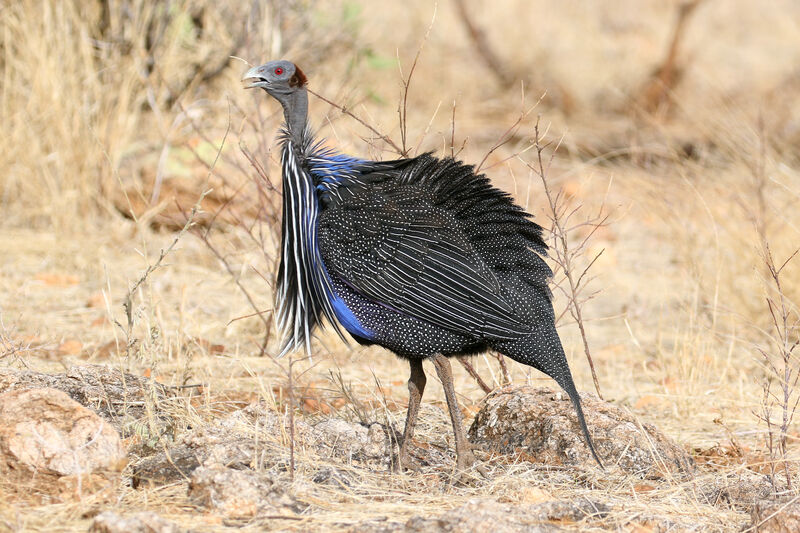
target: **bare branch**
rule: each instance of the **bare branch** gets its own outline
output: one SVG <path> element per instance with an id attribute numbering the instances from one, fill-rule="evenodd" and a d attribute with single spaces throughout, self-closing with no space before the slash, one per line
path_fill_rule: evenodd
<path id="1" fill-rule="evenodd" d="M 401 106 L 398 109 L 402 147 L 402 153 L 405 157 L 408 153 L 407 144 L 407 104 L 410 85 L 424 46 L 428 39 L 436 18 L 437 4 L 434 4 L 434 8 L 431 21 L 419 46 L 407 78 L 403 77 L 401 63 L 398 56 L 398 66 L 400 69 L 400 73 L 403 86 L 403 93 Z"/>
<path id="2" fill-rule="evenodd" d="M 456 358 L 462 365 L 466 370 L 471 377 L 476 380 L 476 381 L 483 391 L 487 394 L 491 392 L 492 388 L 487 385 L 474 368 L 469 361 L 467 357 L 463 356 L 460 356 Z"/>
<path id="3" fill-rule="evenodd" d="M 404 148 L 401 148 L 388 137 L 387 135 L 383 134 L 371 125 L 353 113 L 343 105 L 340 105 L 317 93 L 308 88 L 308 92 L 319 98 L 331 106 L 337 109 L 347 116 L 349 116 L 368 129 L 377 137 L 387 143 L 395 152 L 403 157 L 408 155 Z"/>
<path id="4" fill-rule="evenodd" d="M 569 231 L 566 227 L 566 221 L 577 211 L 577 207 L 565 216 L 565 210 L 561 203 L 562 196 L 560 192 L 554 194 L 551 189 L 546 176 L 562 140 L 558 141 L 545 166 L 543 152 L 550 143 L 543 144 L 539 126 L 538 118 L 534 128 L 534 144 L 536 148 L 536 166 L 526 161 L 525 164 L 541 178 L 550 209 L 550 214 L 553 225 L 552 229 L 556 255 L 555 260 L 561 267 L 568 284 L 568 288 L 562 288 L 568 299 L 567 308 L 578 326 L 583 344 L 585 354 L 591 370 L 593 380 L 597 394 L 601 399 L 602 396 L 584 325 L 580 296 L 583 287 L 582 283 L 588 270 L 592 266 L 599 256 L 595 257 L 577 278 L 575 273 L 576 269 L 573 260 L 586 243 L 588 237 L 584 239 L 578 249 L 570 248 L 567 237 Z"/>

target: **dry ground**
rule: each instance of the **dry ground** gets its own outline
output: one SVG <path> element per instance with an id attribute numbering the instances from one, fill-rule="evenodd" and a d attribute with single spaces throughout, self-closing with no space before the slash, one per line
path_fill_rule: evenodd
<path id="1" fill-rule="evenodd" d="M 496 184 L 513 192 L 546 228 L 552 226 L 540 179 L 523 162 L 534 160 L 531 141 L 537 114 L 549 140 L 562 142 L 546 175 L 573 214 L 570 241 L 580 243 L 598 212 L 610 215 L 606 224 L 592 235 L 577 268 L 604 251 L 591 268 L 583 309 L 588 338 L 604 397 L 656 425 L 699 458 L 701 479 L 747 469 L 769 471 L 762 410 L 764 382 L 779 390 L 781 376 L 770 371 L 760 350 L 775 358 L 779 355 L 767 299 L 779 300 L 762 255 L 766 241 L 779 265 L 800 245 L 800 107 L 800 9 L 795 2 L 706 1 L 696 9 L 677 54 L 682 76 L 660 108 L 648 111 L 639 96 L 666 51 L 677 3 L 628 0 L 604 3 L 501 1 L 469 7 L 505 66 L 528 81 L 505 89 L 476 53 L 449 1 L 434 7 L 420 0 L 403 7 L 371 2 L 271 3 L 260 12 L 175 1 L 168 13 L 134 2 L 127 16 L 110 3 L 44 2 L 43 9 L 24 2 L 0 8 L 1 119 L 4 149 L 0 161 L 0 365 L 49 371 L 85 362 L 109 364 L 172 385 L 203 384 L 203 423 L 231 408 L 224 398 L 245 402 L 263 398 L 286 410 L 287 362 L 260 356 L 265 326 L 252 312 L 271 309 L 269 283 L 274 267 L 274 235 L 269 233 L 275 192 L 259 199 L 243 149 L 253 153 L 275 183 L 278 109 L 265 95 L 240 91 L 238 78 L 246 65 L 224 59 L 234 53 L 254 63 L 280 56 L 295 59 L 309 75 L 312 90 L 340 103 L 400 144 L 403 85 L 421 43 L 425 43 L 408 91 L 408 147 L 450 154 L 451 143 L 464 161 L 479 162 L 546 90 L 546 96 L 483 165 Z M 748 524 L 750 516 L 740 508 L 702 503 L 690 483 L 664 482 L 642 489 L 637 480 L 609 478 L 598 471 L 574 473 L 518 465 L 493 468 L 490 478 L 471 487 L 452 485 L 441 476 L 451 465 L 432 466 L 428 475 L 369 472 L 357 487 L 338 491 L 310 484 L 301 455 L 295 484 L 298 497 L 312 506 L 302 523 L 228 524 L 187 504 L 185 483 L 140 491 L 123 485 L 111 496 L 45 504 L 0 496 L 0 530 L 83 530 L 93 509 L 151 510 L 191 528 L 344 529 L 364 519 L 438 514 L 478 495 L 518 503 L 534 488 L 558 499 L 597 494 L 615 507 L 594 529 L 645 530 L 652 515 L 675 522 L 675 528 L 737 529 Z M 380 348 L 345 347 L 333 334 L 323 334 L 315 345 L 313 362 L 298 361 L 299 418 L 350 417 L 354 406 L 382 407 L 383 421 L 402 426 L 408 366 Z M 311 118 L 332 146 L 363 156 L 392 157 L 391 149 L 360 124 L 312 96 Z M 235 190 L 240 192 L 212 224 L 208 239 L 232 270 L 200 238 L 209 218 L 182 236 L 133 296 L 130 329 L 122 306 L 130 288 L 175 240 L 185 212 L 211 187 L 203 207 L 210 214 Z M 565 313 L 559 327 L 579 390 L 594 389 L 576 326 Z M 789 312 L 786 347 L 797 341 L 800 259 L 781 273 L 783 300 Z M 484 393 L 458 366 L 455 385 L 466 413 L 473 414 Z M 446 417 L 432 417 L 417 439 L 451 445 Z M 498 362 L 479 355 L 472 363 L 488 383 L 500 384 Z M 512 381 L 556 386 L 542 375 L 512 363 Z M 262 215 L 265 235 L 258 243 L 246 227 L 254 213 Z M 797 423 L 788 427 L 790 457 L 797 459 Z M 424 401 L 443 406 L 443 395 L 434 382 Z M 563 310 L 568 300 L 556 290 L 556 309 Z M 261 16 L 241 33 L 246 16 Z M 273 353 L 277 340 L 271 335 L 266 352 Z M 104 27 L 103 5 L 112 6 Z"/>

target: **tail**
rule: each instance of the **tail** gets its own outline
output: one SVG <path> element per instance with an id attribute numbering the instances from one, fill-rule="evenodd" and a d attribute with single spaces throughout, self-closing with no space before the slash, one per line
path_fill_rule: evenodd
<path id="1" fill-rule="evenodd" d="M 530 336 L 496 346 L 498 350 L 519 362 L 536 368 L 554 379 L 568 395 L 576 411 L 579 424 L 584 437 L 593 457 L 600 467 L 604 468 L 595 448 L 586 423 L 579 395 L 577 391 L 559 338 L 554 325 L 540 327 Z"/>
<path id="2" fill-rule="evenodd" d="M 575 408 L 580 426 L 584 437 L 593 457 L 600 467 L 604 469 L 604 466 L 597 453 L 587 427 L 579 395 L 576 389 L 569 369 L 566 363 L 566 360 L 562 349 L 562 359 L 564 362 L 564 371 L 552 373 L 542 370 L 547 374 L 554 379 L 568 395 Z"/>

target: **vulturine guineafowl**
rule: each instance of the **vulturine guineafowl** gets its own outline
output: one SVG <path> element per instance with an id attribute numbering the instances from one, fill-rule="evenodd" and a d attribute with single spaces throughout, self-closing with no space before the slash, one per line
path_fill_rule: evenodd
<path id="1" fill-rule="evenodd" d="M 472 166 L 426 154 L 414 158 L 375 162 L 336 153 L 316 141 L 307 121 L 308 102 L 305 75 L 294 63 L 280 59 L 248 70 L 243 79 L 247 88 L 262 88 L 282 104 L 286 123 L 282 134 L 283 210 L 281 255 L 276 294 L 277 323 L 284 335 L 283 352 L 310 346 L 311 333 L 327 321 L 341 334 L 342 327 L 359 343 L 381 345 L 410 362 L 409 405 L 398 461 L 404 467 L 413 467 L 408 451 L 426 381 L 422 361 L 430 358 L 442 382 L 454 430 L 458 469 L 466 469 L 476 462 L 463 430 L 448 357 L 492 349 L 549 375 L 566 391 L 574 405 L 580 425 L 592 455 L 600 464 L 585 422 L 580 401 L 556 330 L 548 280 L 553 274 L 543 259 L 547 251 L 540 226 L 505 193 L 491 186 L 486 176 L 476 175 Z"/>

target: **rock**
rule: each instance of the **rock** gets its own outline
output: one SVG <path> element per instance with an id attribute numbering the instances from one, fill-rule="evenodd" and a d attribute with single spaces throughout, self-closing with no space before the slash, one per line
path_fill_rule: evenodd
<path id="1" fill-rule="evenodd" d="M 405 529 L 405 524 L 398 522 L 390 522 L 385 518 L 380 518 L 378 519 L 373 519 L 357 523 L 348 529 L 346 533 L 402 533 Z"/>
<path id="2" fill-rule="evenodd" d="M 550 464 L 579 465 L 585 467 L 596 466 L 580 430 L 574 408 L 565 393 L 542 388 L 510 385 L 493 392 L 486 398 L 469 431 L 470 440 L 489 453 L 517 454 L 528 461 Z M 693 460 L 682 448 L 650 424 L 638 422 L 634 417 L 615 406 L 584 393 L 581 397 L 587 423 L 599 455 L 608 469 L 620 469 L 625 473 L 647 479 L 660 479 L 671 476 L 688 477 L 693 475 L 695 468 Z"/>
<path id="3" fill-rule="evenodd" d="M 566 522 L 571 523 L 593 518 L 601 518 L 607 514 L 608 506 L 584 500 L 573 501 L 555 501 L 531 505 L 521 504 L 505 504 L 492 500 L 474 499 L 461 506 L 446 512 L 435 518 L 413 517 L 405 525 L 402 531 L 410 533 L 435 532 L 464 532 L 489 533 L 544 532 L 558 531 L 562 529 L 553 522 Z"/>
<path id="4" fill-rule="evenodd" d="M 337 457 L 349 463 L 355 462 L 368 464 L 374 466 L 380 465 L 388 467 L 392 457 L 391 450 L 391 445 L 386 431 L 381 424 L 375 423 L 368 426 L 353 423 L 340 419 L 331 418 L 323 421 L 313 426 L 316 437 L 315 442 L 315 447 L 322 457 Z"/>
<path id="5" fill-rule="evenodd" d="M 123 517 L 111 511 L 106 511 L 97 515 L 89 529 L 89 533 L 184 533 L 186 530 L 152 512 L 140 512 L 130 516 Z"/>
<path id="6" fill-rule="evenodd" d="M 189 478 L 198 466 L 219 464 L 237 469 L 268 466 L 287 453 L 289 435 L 287 418 L 261 403 L 257 403 L 232 413 L 215 424 L 190 431 L 181 437 L 178 444 L 139 461 L 133 468 L 132 484 L 135 488 L 145 481 L 151 485 L 160 485 Z M 295 443 L 299 448 L 310 446 L 313 441 L 313 428 L 301 420 L 295 420 Z M 267 456 L 273 457 L 271 462 Z"/>
<path id="7" fill-rule="evenodd" d="M 155 382 L 102 365 L 71 366 L 66 373 L 50 374 L 28 371 L 16 371 L 8 369 L 0 369 L 0 393 L 10 391 L 49 388 L 62 391 L 75 401 L 93 411 L 108 421 L 125 437 L 147 425 L 139 423 L 153 413 L 163 413 L 156 405 L 170 395 L 168 388 Z M 163 415 L 159 414 L 161 425 L 169 425 L 169 420 Z"/>
<path id="8" fill-rule="evenodd" d="M 768 498 L 773 491 L 768 476 L 744 469 L 740 471 L 725 473 L 717 473 L 711 478 L 698 483 L 698 493 L 708 504 L 718 506 L 728 506 L 749 512 L 757 502 Z"/>
<path id="9" fill-rule="evenodd" d="M 301 420 L 295 419 L 294 437 L 296 448 L 312 449 L 321 456 L 327 458 L 335 457 L 351 462 L 388 464 L 391 458 L 389 438 L 383 424 L 373 423 L 368 425 L 350 422 L 339 418 L 328 418 L 311 425 Z M 226 429 L 229 437 L 231 430 L 246 435 L 251 439 L 263 440 L 267 439 L 281 443 L 285 448 L 289 444 L 289 418 L 259 402 L 233 413 L 220 422 L 220 426 Z"/>
<path id="10" fill-rule="evenodd" d="M 355 485 L 358 481 L 360 476 L 356 473 L 341 469 L 328 467 L 324 467 L 319 470 L 311 477 L 311 481 L 315 483 L 337 487 L 350 487 Z"/>
<path id="11" fill-rule="evenodd" d="M 559 500 L 532 504 L 527 506 L 526 514 L 537 517 L 541 521 L 564 521 L 577 522 L 589 518 L 603 518 L 608 514 L 610 507 L 605 504 L 578 497 L 574 500 Z"/>
<path id="12" fill-rule="evenodd" d="M 232 413 L 214 425 L 200 428 L 185 434 L 176 445 L 141 460 L 134 466 L 132 482 L 135 488 L 144 482 L 158 485 L 189 478 L 197 467 L 219 464 L 237 469 L 256 468 L 269 468 L 285 462 L 288 455 L 289 433 L 287 417 L 267 407 L 261 402 Z M 295 445 L 297 450 L 312 450 L 322 457 L 388 468 L 391 458 L 388 435 L 381 424 L 373 424 L 368 427 L 338 419 L 327 419 L 312 426 L 301 420 L 295 420 Z M 331 477 L 321 473 L 320 482 L 324 482 Z"/>
<path id="13" fill-rule="evenodd" d="M 257 440 L 247 435 L 233 431 L 219 425 L 214 425 L 192 431 L 183 436 L 181 443 L 142 460 L 133 467 L 132 485 L 137 489 L 144 481 L 154 486 L 190 478 L 193 472 L 202 465 L 219 464 L 238 469 L 248 468 L 254 465 L 254 460 L 263 449 L 263 436 L 261 450 Z"/>
<path id="14" fill-rule="evenodd" d="M 273 409 L 264 402 L 256 402 L 232 413 L 220 421 L 220 426 L 229 430 L 249 435 L 253 438 L 257 435 L 268 435 L 284 444 L 289 442 L 290 436 L 288 416 Z M 311 426 L 302 420 L 296 418 L 294 432 L 295 443 L 300 447 L 312 446 L 316 437 Z"/>
<path id="15" fill-rule="evenodd" d="M 0 471 L 35 471 L 59 476 L 80 475 L 86 476 L 96 471 L 119 471 L 124 464 L 126 456 L 119 434 L 113 427 L 94 413 L 73 400 L 62 391 L 46 388 L 7 392 L 0 395 Z"/>
<path id="16" fill-rule="evenodd" d="M 251 518 L 261 515 L 269 515 L 292 516 L 301 511 L 304 507 L 297 502 L 294 496 L 265 474 L 248 470 L 237 470 L 218 465 L 208 467 L 202 466 L 193 471 L 189 488 L 189 496 L 195 504 L 217 511 L 230 518 Z"/>
<path id="17" fill-rule="evenodd" d="M 709 527 L 708 522 L 699 521 L 686 517 L 681 517 L 676 520 L 676 516 L 666 516 L 655 514 L 643 513 L 636 516 L 636 520 L 626 524 L 624 531 L 629 531 L 632 533 L 672 533 L 676 532 L 685 533 L 704 533 L 710 531 L 727 531 L 731 528 L 725 529 L 720 523 L 717 528 Z"/>
<path id="18" fill-rule="evenodd" d="M 144 482 L 152 486 L 158 486 L 182 480 L 188 480 L 194 470 L 201 465 L 200 457 L 190 447 L 183 445 L 178 445 L 141 460 L 134 465 L 131 480 L 133 488 L 139 488 Z"/>
<path id="19" fill-rule="evenodd" d="M 800 530 L 800 502 L 793 500 L 789 502 L 760 501 L 755 504 L 751 512 L 751 521 L 749 529 L 761 533 L 794 533 Z"/>
<path id="20" fill-rule="evenodd" d="M 563 522 L 571 524 L 595 518 L 604 518 L 610 509 L 607 505 L 580 499 L 576 501 L 551 501 L 532 505 L 503 503 L 492 500 L 476 498 L 457 508 L 447 511 L 436 517 L 414 516 L 404 524 L 375 519 L 359 523 L 349 529 L 349 533 L 426 533 L 430 532 L 465 533 L 510 533 L 525 532 L 534 533 L 559 531 L 563 529 L 556 523 Z"/>

